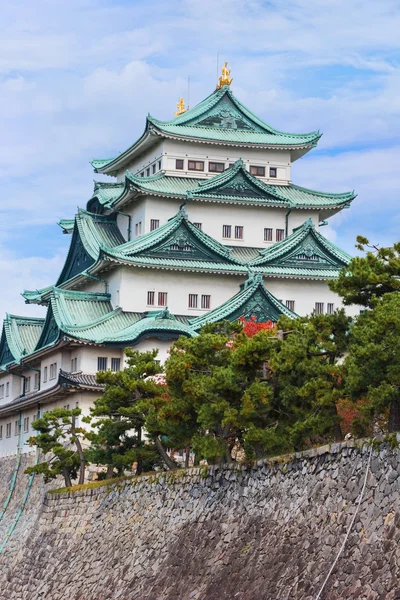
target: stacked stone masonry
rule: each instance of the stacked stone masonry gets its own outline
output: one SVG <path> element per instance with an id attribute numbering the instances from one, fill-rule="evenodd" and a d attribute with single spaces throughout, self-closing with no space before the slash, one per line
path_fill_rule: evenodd
<path id="1" fill-rule="evenodd" d="M 40 477 L 36 479 L 25 510 L 0 559 L 0 600 L 252 600 L 314 600 L 337 554 L 355 510 L 365 476 L 370 448 L 367 443 L 360 446 L 350 442 L 251 465 L 195 468 L 175 473 L 159 473 L 95 488 L 55 494 L 48 493 Z M 384 443 L 374 448 L 363 499 L 347 544 L 322 595 L 321 600 L 394 600 L 400 598 L 400 450 Z M 7 509 L 0 525 L 1 536 L 15 516 L 16 502 Z M 27 477 L 21 471 L 15 497 L 21 498 Z M 3 461 L 3 473 L 12 473 L 12 457 Z M 0 491 L 5 496 L 4 476 Z"/>

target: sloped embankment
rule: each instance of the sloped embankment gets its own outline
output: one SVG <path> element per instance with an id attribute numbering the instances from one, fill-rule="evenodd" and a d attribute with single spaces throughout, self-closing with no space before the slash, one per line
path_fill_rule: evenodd
<path id="1" fill-rule="evenodd" d="M 250 467 L 194 469 L 183 472 L 141 478 L 111 485 L 69 493 L 47 494 L 43 505 L 37 502 L 35 518 L 31 509 L 19 526 L 26 535 L 15 535 L 0 559 L 0 600 L 118 600 L 234 600 L 315 599 L 336 556 L 356 507 L 357 498 L 363 486 L 369 455 L 369 447 L 357 448 L 348 443 L 311 451 L 292 459 L 270 463 L 262 461 Z M 382 446 L 373 452 L 362 503 L 347 543 L 321 598 L 334 600 L 355 598 L 389 600 L 400 597 L 400 451 Z M 32 497 L 38 500 L 40 496 L 40 483 Z"/>

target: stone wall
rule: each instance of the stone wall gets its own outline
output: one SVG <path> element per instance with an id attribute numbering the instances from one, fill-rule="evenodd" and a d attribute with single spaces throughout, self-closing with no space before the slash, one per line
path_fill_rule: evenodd
<path id="1" fill-rule="evenodd" d="M 350 443 L 325 447 L 275 462 L 261 461 L 252 466 L 197 468 L 177 473 L 157 474 L 72 493 L 46 494 L 43 502 L 23 515 L 5 551 L 0 557 L 0 600 L 275 600 L 314 600 L 338 552 L 354 512 L 364 482 L 370 449 L 366 444 L 361 449 Z M 384 444 L 373 451 L 363 499 L 347 544 L 321 597 L 325 600 L 362 599 L 394 600 L 400 597 L 400 451 Z M 38 477 L 32 500 L 45 493 Z"/>

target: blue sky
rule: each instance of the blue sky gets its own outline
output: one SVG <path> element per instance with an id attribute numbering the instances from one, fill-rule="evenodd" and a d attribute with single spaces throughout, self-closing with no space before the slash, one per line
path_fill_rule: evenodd
<path id="1" fill-rule="evenodd" d="M 351 253 L 358 233 L 384 246 L 400 239 L 399 171 L 400 155 L 400 5 L 398 0 L 271 0 L 178 0 L 161 1 L 111 0 L 2 0 L 0 30 L 0 213 L 0 278 L 3 283 L 0 299 L 1 315 L 6 311 L 37 315 L 41 308 L 25 306 L 19 292 L 53 283 L 62 267 L 69 240 L 54 223 L 61 217 L 72 217 L 77 206 L 84 206 L 92 191 L 93 173 L 88 161 L 95 157 L 109 157 L 125 149 L 142 132 L 147 111 L 161 118 L 171 118 L 178 97 L 186 94 L 188 74 L 191 78 L 191 102 L 192 106 L 214 90 L 216 77 L 216 54 L 228 61 L 234 77 L 232 88 L 241 101 L 277 129 L 298 132 L 320 129 L 324 133 L 318 148 L 294 164 L 292 174 L 294 183 L 317 189 L 337 192 L 355 189 L 359 195 L 350 209 L 331 219 L 323 233 Z"/>

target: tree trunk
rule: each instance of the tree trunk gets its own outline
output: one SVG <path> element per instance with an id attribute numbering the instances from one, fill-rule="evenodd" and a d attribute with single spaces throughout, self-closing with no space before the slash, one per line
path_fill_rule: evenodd
<path id="1" fill-rule="evenodd" d="M 113 478 L 114 472 L 114 465 L 110 464 L 108 466 L 107 464 L 106 478 L 109 479 Z"/>
<path id="2" fill-rule="evenodd" d="M 79 476 L 78 485 L 84 484 L 85 476 L 85 460 L 83 451 L 81 443 L 79 438 L 76 433 L 76 428 L 75 426 L 76 422 L 76 418 L 73 414 L 71 421 L 71 432 L 74 437 L 74 439 L 76 446 L 80 462 Z"/>
<path id="3" fill-rule="evenodd" d="M 137 460 L 136 473 L 136 475 L 140 475 L 143 471 L 143 459 L 139 456 Z M 141 445 L 142 439 L 142 428 L 138 426 L 137 431 L 137 443 L 138 449 Z"/>
<path id="4" fill-rule="evenodd" d="M 157 435 L 154 439 L 155 444 L 156 448 L 162 459 L 166 465 L 170 470 L 177 469 L 177 466 L 175 462 L 170 458 L 162 444 L 161 441 Z"/>
<path id="5" fill-rule="evenodd" d="M 400 430 L 400 400 L 396 399 L 396 400 L 392 401 L 390 405 L 389 417 L 388 428 L 389 433 L 395 432 Z"/>
<path id="6" fill-rule="evenodd" d="M 63 474 L 65 482 L 65 487 L 72 487 L 72 482 L 71 480 L 69 471 L 67 467 L 64 467 L 63 470 Z"/>
<path id="7" fill-rule="evenodd" d="M 190 446 L 185 448 L 185 468 L 187 468 L 189 467 L 190 455 Z"/>

